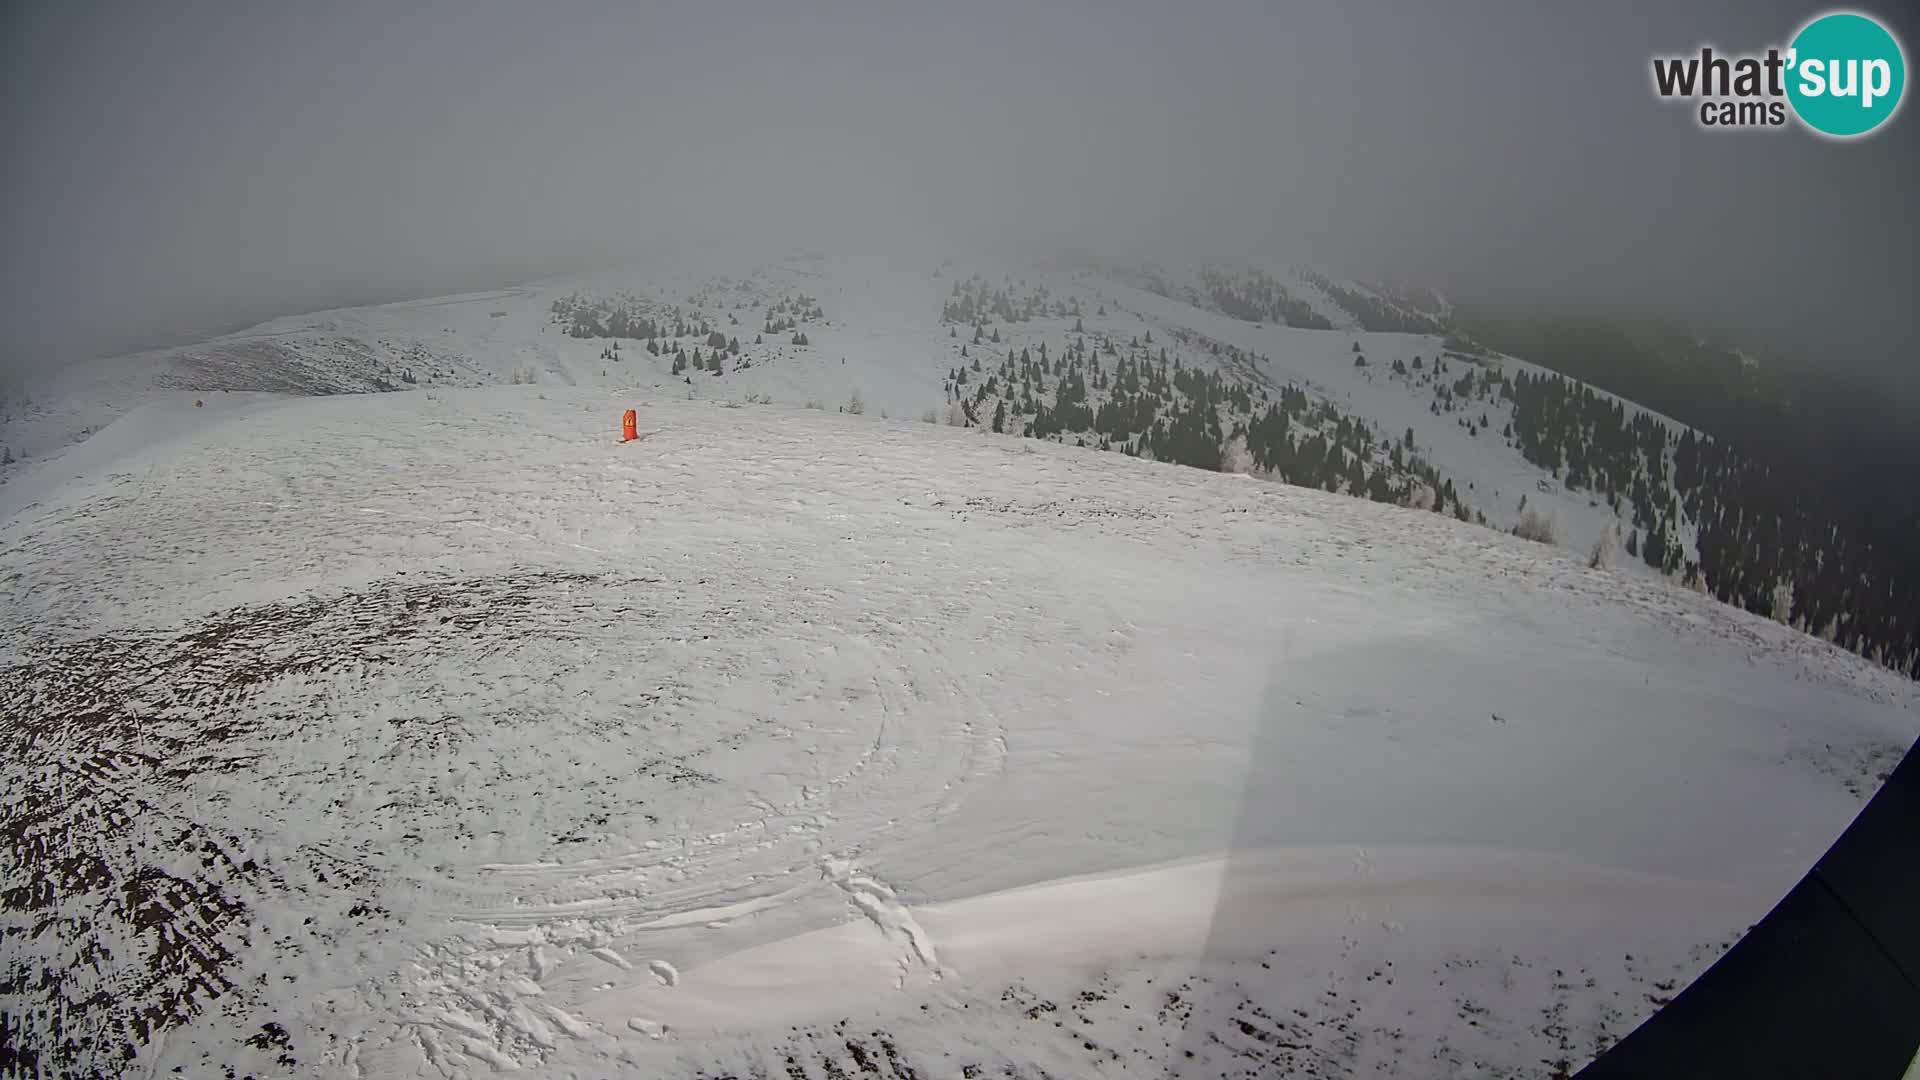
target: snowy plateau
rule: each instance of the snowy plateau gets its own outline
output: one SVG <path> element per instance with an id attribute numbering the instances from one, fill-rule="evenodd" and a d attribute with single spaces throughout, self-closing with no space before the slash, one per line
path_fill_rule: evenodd
<path id="1" fill-rule="evenodd" d="M 1477 434 L 1392 363 L 1449 351 L 1437 335 L 1357 331 L 1311 277 L 1283 279 L 1308 328 L 1239 319 L 1112 268 L 870 264 L 810 254 L 732 268 L 671 268 L 283 319 L 208 342 L 74 367 L 8 392 L 0 537 L 0 1075 L 207 1077 L 1564 1077 L 1637 1025 L 1758 920 L 1828 847 L 1920 732 L 1913 682 L 1828 643 L 1714 600 L 1633 562 L 1590 559 L 1618 512 L 1555 484 L 1498 437 L 1501 403 Z M 1160 353 L 1260 401 L 1305 394 L 1304 424 L 1354 422 L 1419 452 L 1475 520 L 1053 438 L 992 433 L 976 386 L 1018 365 L 1016 405 L 1077 378 L 1018 357 L 1042 346 L 1121 386 L 1120 360 Z M 1522 494 L 1554 520 L 1560 547 L 1510 535 Z M 650 337 L 568 332 L 616 318 Z M 640 439 L 618 441 L 624 409 L 638 410 Z"/>

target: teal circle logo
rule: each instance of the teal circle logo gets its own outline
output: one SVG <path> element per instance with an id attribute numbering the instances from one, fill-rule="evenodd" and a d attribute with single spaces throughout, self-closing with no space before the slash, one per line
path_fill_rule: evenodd
<path id="1" fill-rule="evenodd" d="M 1894 35 L 1873 18 L 1853 12 L 1833 12 L 1814 19 L 1801 29 L 1790 44 L 1786 92 L 1791 106 L 1802 122 L 1818 133 L 1835 138 L 1850 138 L 1868 134 L 1894 116 L 1903 98 L 1905 79 L 1904 55 Z"/>

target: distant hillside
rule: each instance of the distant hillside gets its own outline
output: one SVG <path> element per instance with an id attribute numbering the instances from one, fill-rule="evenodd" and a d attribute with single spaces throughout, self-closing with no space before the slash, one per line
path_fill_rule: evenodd
<path id="1" fill-rule="evenodd" d="M 1855 380 L 1803 367 L 1769 367 L 1752 364 L 1729 344 L 1702 339 L 1672 326 L 1584 318 L 1500 316 L 1481 309 L 1456 313 L 1458 331 L 1571 377 L 1575 382 L 1542 388 L 1541 436 L 1528 443 L 1529 460 L 1552 465 L 1569 452 L 1590 458 L 1625 434 L 1581 401 L 1586 383 L 1633 399 L 1698 430 L 1699 438 L 1676 423 L 1660 425 L 1673 453 L 1672 493 L 1665 517 L 1651 523 L 1643 513 L 1637 525 L 1695 532 L 1685 556 L 1697 561 L 1708 588 L 1722 600 L 1779 617 L 1920 677 L 1920 485 L 1886 476 L 1876 464 L 1920 460 L 1920 431 L 1896 404 Z"/>
<path id="2" fill-rule="evenodd" d="M 301 395 L 419 391 L 510 383 L 599 387 L 615 403 L 659 397 L 774 402 L 918 419 L 1222 470 L 1431 510 L 1561 545 L 1627 573 L 1658 574 L 1837 641 L 1905 672 L 1920 670 L 1914 566 L 1920 565 L 1920 488 L 1886 481 L 1870 463 L 1915 460 L 1920 449 L 1893 419 L 1861 411 L 1861 393 L 1826 380 L 1790 377 L 1666 326 L 1625 326 L 1590 318 L 1524 319 L 1465 305 L 1413 284 L 1358 281 L 1286 266 L 1082 261 L 1045 267 L 930 258 L 911 266 L 804 252 L 739 266 L 651 265 L 482 293 L 290 317 L 198 344 L 75 367 L 8 393 L 0 404 L 0 484 L 155 396 L 189 404 L 208 394 L 258 392 Z"/>

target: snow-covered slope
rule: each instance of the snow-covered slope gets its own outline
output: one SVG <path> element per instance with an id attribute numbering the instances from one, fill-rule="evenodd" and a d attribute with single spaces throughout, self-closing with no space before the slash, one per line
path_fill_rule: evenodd
<path id="1" fill-rule="evenodd" d="M 1587 491 L 1569 491 L 1550 472 L 1530 463 L 1500 435 L 1513 416 L 1513 403 L 1492 397 L 1470 400 L 1454 411 L 1434 412 L 1435 384 L 1451 384 L 1463 374 L 1480 372 L 1546 374 L 1541 368 L 1510 357 L 1454 354 L 1439 335 L 1349 330 L 1337 333 L 1247 322 L 1123 285 L 1104 288 L 1115 309 L 1167 327 L 1180 327 L 1262 357 L 1255 370 L 1275 384 L 1297 383 L 1345 413 L 1365 420 L 1394 442 L 1413 432 L 1413 447 L 1456 484 L 1462 502 L 1480 512 L 1494 528 L 1510 529 L 1529 508 L 1548 519 L 1560 544 L 1585 554 L 1604 536 L 1617 550 L 1624 516 Z M 1677 433 L 1687 429 L 1671 419 L 1661 418 Z M 1396 361 L 1408 368 L 1405 375 L 1394 373 Z"/>
<path id="2" fill-rule="evenodd" d="M 1829 646 L 1700 597 L 1440 515 L 979 430 L 553 385 L 150 407 L 126 416 L 0 507 L 0 1002 L 9 1042 L 49 1072 L 122 1071 L 122 1052 L 152 1074 L 365 1075 L 1223 1076 L 1290 1067 L 1325 1075 L 1490 1075 L 1578 1064 L 1640 1019 L 1772 904 L 1845 824 L 1920 727 L 1913 685 Z M 643 440 L 615 443 L 620 409 L 638 406 Z"/>
<path id="3" fill-rule="evenodd" d="M 1228 388 L 1246 391 L 1256 414 L 1290 385 L 1304 390 L 1312 409 L 1327 407 L 1362 426 L 1372 449 L 1391 444 L 1453 487 L 1453 510 L 1509 530 L 1529 511 L 1550 523 L 1559 544 L 1586 554 L 1598 541 L 1617 550 L 1631 528 L 1630 514 L 1528 462 L 1502 433 L 1514 405 L 1495 396 L 1436 412 L 1436 389 L 1477 368 L 1508 375 L 1533 368 L 1512 358 L 1448 359 L 1444 375 L 1434 371 L 1446 348 L 1438 335 L 1364 331 L 1328 290 L 1379 308 L 1371 317 L 1416 325 L 1426 315 L 1353 283 L 1276 265 L 1248 270 L 1093 262 L 1044 266 L 971 260 L 794 253 L 757 260 L 661 258 L 626 270 L 491 292 L 284 318 L 204 343 L 72 367 L 0 395 L 0 440 L 17 462 L 0 466 L 6 484 L 121 415 L 150 401 L 201 402 L 238 392 L 325 394 L 527 383 L 705 400 L 763 400 L 841 410 L 857 395 L 869 412 L 894 416 L 987 425 L 996 403 L 979 398 L 981 380 L 953 387 L 953 372 L 1047 347 L 1055 359 L 1074 345 L 1087 345 L 1086 370 L 1164 354 L 1191 372 L 1217 373 Z M 563 309 L 576 303 L 653 319 L 660 333 L 651 352 L 639 337 L 571 336 Z M 1045 300 L 1013 320 L 991 311 L 957 322 L 950 317 L 957 288 L 971 283 L 1021 302 Z M 1397 487 L 1427 485 L 1410 467 L 1386 464 L 1384 449 L 1365 469 L 1386 469 Z M 1049 381 L 1031 399 L 1004 381 L 996 393 L 1052 405 L 1058 386 Z M 1249 303 L 1298 325 L 1233 317 L 1221 305 L 1247 316 Z M 709 332 L 725 341 L 718 373 L 704 369 L 713 354 Z M 767 330 L 796 307 L 820 316 Z M 1227 410 L 1222 435 L 1250 417 Z M 1058 440 L 1098 443 L 1083 431 L 1067 431 Z M 1418 359 L 1422 368 L 1396 375 L 1392 365 Z M 1008 430 L 1026 430 L 1030 413 L 1011 417 Z M 1107 395 L 1095 387 L 1088 402 L 1096 410 Z M 1684 545 L 1692 536 L 1682 522 L 1675 538 Z"/>
<path id="4" fill-rule="evenodd" d="M 156 395 L 195 397 L 247 391 L 314 395 L 508 384 L 585 385 L 712 399 L 767 395 L 798 404 L 815 399 L 830 408 L 845 403 L 856 387 L 874 409 L 913 415 L 937 405 L 945 361 L 937 356 L 939 303 L 946 286 L 930 277 L 931 262 L 903 275 L 900 264 L 798 254 L 713 268 L 679 259 L 648 262 L 622 271 L 536 283 L 519 288 L 287 317 L 197 344 L 70 366 L 0 392 L 0 439 L 22 463 L 54 453 Z M 664 326 L 686 329 L 673 343 L 704 352 L 707 328 L 741 342 L 740 353 L 726 356 L 726 375 L 673 374 L 669 357 L 649 355 L 638 340 L 623 340 L 618 358 L 604 355 L 612 338 L 572 338 L 553 305 L 576 299 L 629 303 L 662 314 Z M 803 296 L 816 300 L 823 317 L 799 325 L 811 344 L 792 345 L 792 332 L 764 333 L 764 318 L 775 305 Z"/>

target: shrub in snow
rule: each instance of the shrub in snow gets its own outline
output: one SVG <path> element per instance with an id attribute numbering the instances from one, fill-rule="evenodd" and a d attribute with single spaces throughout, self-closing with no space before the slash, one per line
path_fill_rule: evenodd
<path id="1" fill-rule="evenodd" d="M 1555 534 L 1551 520 L 1537 511 L 1526 511 L 1522 516 L 1518 524 L 1513 527 L 1513 535 L 1542 543 L 1551 544 L 1555 542 Z"/>
<path id="2" fill-rule="evenodd" d="M 1791 617 L 1793 597 L 1791 584 L 1787 581 L 1783 580 L 1776 583 L 1770 594 L 1770 617 L 1782 623 L 1789 623 Z"/>
<path id="3" fill-rule="evenodd" d="M 845 408 L 845 412 L 855 415 L 860 415 L 865 412 L 865 402 L 856 388 L 851 394 Z"/>
<path id="4" fill-rule="evenodd" d="M 1222 448 L 1220 459 L 1219 471 L 1223 473 L 1242 474 L 1249 472 L 1254 464 L 1244 436 L 1236 436 L 1228 441 Z"/>

